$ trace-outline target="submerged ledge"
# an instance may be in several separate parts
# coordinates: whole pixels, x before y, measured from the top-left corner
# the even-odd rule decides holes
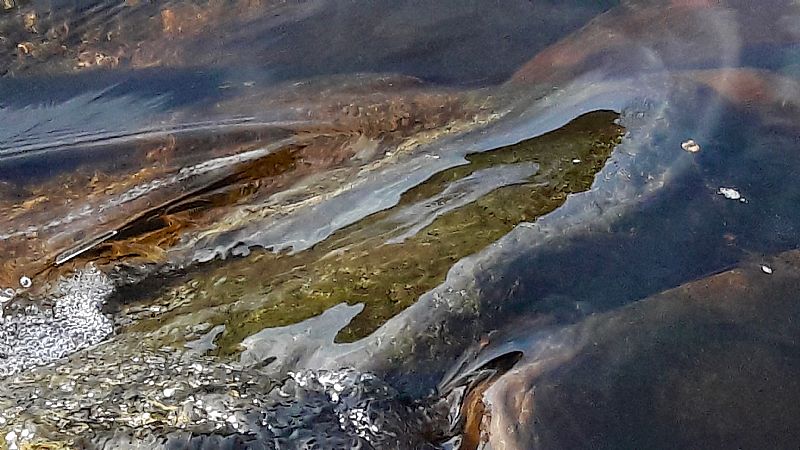
[[[155,303],[166,307],[169,312],[131,326],[130,331],[145,331],[159,328],[171,318],[214,307],[225,313],[208,317],[209,322],[226,324],[226,330],[218,340],[222,353],[232,353],[244,338],[267,327],[284,326],[310,318],[337,304],[364,304],[364,310],[338,335],[337,340],[348,342],[364,337],[411,304],[424,293],[441,283],[452,265],[461,258],[479,251],[504,235],[519,223],[535,219],[554,210],[571,194],[587,190],[624,133],[623,128],[615,123],[617,113],[600,111],[581,116],[560,129],[510,146],[467,156],[467,164],[442,171],[403,195],[397,206],[370,216],[337,232],[311,249],[293,254],[276,254],[258,251],[246,257],[212,264],[212,268],[202,268],[163,294]],[[529,174],[492,189],[470,202],[450,209],[443,207],[466,193],[460,192],[446,198],[447,187],[466,180],[480,185],[476,175],[491,168],[499,174],[519,169],[523,164],[536,164],[526,169]],[[414,234],[397,241],[415,222],[402,212],[415,207],[431,213],[433,220]],[[238,309],[235,302],[250,297],[256,308]]]

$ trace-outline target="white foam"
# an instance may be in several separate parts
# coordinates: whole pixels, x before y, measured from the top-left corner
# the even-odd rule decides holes
[[[51,311],[34,307],[26,308],[24,312],[0,318],[0,376],[8,376],[36,366],[47,364],[100,342],[113,332],[113,322],[102,313],[100,308],[113,291],[113,285],[107,276],[90,264],[84,270],[76,272],[72,277],[61,279],[59,283],[59,294]]]

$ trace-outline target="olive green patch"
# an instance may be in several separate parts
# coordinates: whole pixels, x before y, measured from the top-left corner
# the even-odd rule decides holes
[[[598,111],[581,116],[558,130],[509,146],[467,156],[468,164],[444,170],[403,195],[397,206],[372,215],[339,231],[311,249],[291,255],[258,252],[237,260],[222,262],[195,275],[193,299],[185,308],[220,308],[211,321],[227,325],[217,342],[223,354],[233,353],[244,338],[265,328],[290,325],[317,315],[339,303],[363,303],[366,307],[337,337],[337,341],[350,342],[364,337],[413,303],[423,294],[443,282],[447,273],[455,262],[484,248],[506,234],[521,222],[533,220],[556,209],[571,194],[587,190],[623,135],[624,129],[615,123],[618,114],[607,111]],[[497,188],[475,201],[444,213],[417,233],[399,243],[386,243],[400,232],[389,218],[401,208],[434,197],[452,183],[483,169],[526,162],[539,164],[538,171],[522,183]],[[258,307],[247,309],[233,307],[241,298],[258,297]],[[143,331],[158,324],[143,321],[132,327]],[[168,314],[184,314],[189,311],[179,308]],[[161,323],[169,317],[159,317]]]

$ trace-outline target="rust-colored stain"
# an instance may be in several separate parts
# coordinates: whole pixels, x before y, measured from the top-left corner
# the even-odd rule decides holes
[[[277,134],[273,129],[240,131],[219,135],[171,135],[148,142],[129,145],[127,161],[141,161],[141,166],[116,167],[115,160],[85,167],[27,186],[8,186],[0,192],[0,205],[7,213],[0,220],[2,229],[11,234],[0,246],[5,256],[0,277],[0,286],[16,286],[22,275],[37,279],[29,294],[40,293],[54,277],[81,266],[90,260],[101,266],[115,264],[123,260],[128,264],[163,263],[169,250],[185,236],[210,230],[235,206],[262,199],[290,187],[309,175],[338,168],[357,167],[385,157],[382,151],[365,160],[354,161],[357,140],[364,137],[377,141],[383,146],[398,145],[424,132],[440,129],[460,120],[469,120],[475,116],[457,95],[417,90],[378,93],[367,91],[359,96],[353,92],[332,92],[319,103],[309,105],[308,98],[300,96],[277,99],[267,95],[263,102],[278,102],[284,108],[296,102],[307,109],[308,125],[290,127]],[[187,182],[155,188],[124,204],[107,206],[145,186],[156,186],[184,170],[188,161],[197,162],[241,154],[269,145],[287,137],[292,141],[262,157],[227,167],[216,175],[188,178]],[[56,261],[66,253],[107,233],[109,237],[62,264]]]

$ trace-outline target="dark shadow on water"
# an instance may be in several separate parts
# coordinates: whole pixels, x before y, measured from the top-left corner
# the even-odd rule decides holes
[[[96,70],[91,73],[61,74],[50,76],[39,75],[21,78],[10,77],[0,78],[0,108],[21,108],[31,106],[45,106],[63,102],[88,92],[98,92],[97,101],[122,96],[133,96],[141,98],[163,97],[160,108],[170,109],[199,104],[210,104],[224,97],[226,92],[218,88],[225,82],[226,72],[215,68],[182,69],[155,68],[135,70]]]
[[[266,29],[253,39],[252,31],[233,38],[231,45],[235,48],[248,48],[256,65],[265,63],[274,70],[275,79],[289,79],[350,72],[392,72],[415,76],[436,83],[468,85],[487,85],[503,82],[523,63],[538,51],[587,22],[592,17],[616,5],[617,1],[581,1],[555,2],[508,1],[500,4],[478,0],[451,0],[435,2],[395,1],[382,1],[372,2],[332,2],[311,16],[289,26]]]
[[[511,316],[518,314],[563,314],[562,308],[575,311],[578,304],[589,304],[593,312],[606,311],[693,280],[725,270],[749,255],[772,254],[794,248],[800,237],[800,231],[794,225],[800,222],[800,212],[796,207],[800,190],[791,184],[775,185],[776,180],[790,179],[795,168],[800,166],[797,142],[790,133],[776,134],[764,129],[755,117],[729,109],[722,114],[710,144],[698,155],[690,172],[667,187],[656,200],[642,204],[609,229],[580,236],[561,247],[531,255],[521,255],[499,279],[519,281],[519,288],[511,295],[496,296],[491,293],[509,291],[493,284],[487,278],[481,282],[483,292],[489,293],[486,305],[500,305]],[[730,186],[739,189],[748,203],[727,199],[717,193],[717,188]],[[555,305],[547,299],[564,298],[564,303]],[[581,314],[577,313],[568,319],[580,318]]]

